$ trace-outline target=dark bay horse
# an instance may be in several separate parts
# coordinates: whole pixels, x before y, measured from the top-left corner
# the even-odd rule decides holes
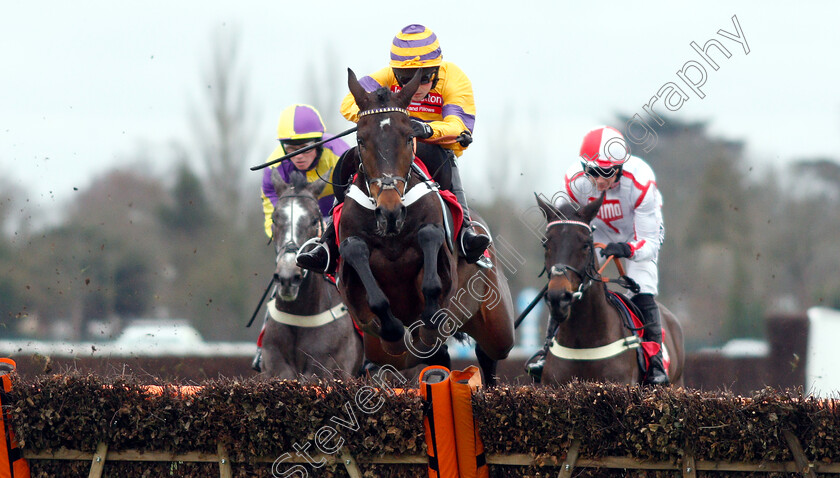
[[[590,222],[595,218],[604,199],[603,194],[599,199],[579,208],[567,203],[558,208],[537,197],[537,201],[548,222],[544,237],[545,267],[550,276],[546,298],[552,319],[559,321],[552,348],[547,355],[542,377],[543,384],[562,384],[574,379],[609,381],[632,384],[642,381],[635,348],[623,347],[623,339],[634,335],[624,325],[617,309],[607,301],[607,286],[601,279],[597,266]],[[660,303],[664,343],[671,362],[667,372],[672,384],[681,385],[685,355],[682,330],[674,315]]]
[[[302,376],[334,377],[336,373],[355,376],[360,369],[363,357],[362,341],[340,299],[340,295],[332,282],[327,280],[324,275],[301,269],[295,265],[295,255],[302,244],[323,231],[323,219],[316,199],[326,184],[322,180],[308,184],[304,181],[286,184],[275,169],[272,173],[272,182],[278,197],[273,216],[272,234],[277,256],[274,275],[276,287],[273,299],[267,304],[268,314],[263,339],[263,373],[285,379],[293,379]]]
[[[390,365],[402,370],[424,363],[449,366],[449,359],[442,342],[457,333],[466,333],[477,341],[476,351],[485,384],[493,384],[496,361],[506,358],[513,344],[513,306],[506,278],[496,261],[496,249],[489,249],[494,268],[488,269],[468,264],[449,246],[444,225],[446,212],[433,183],[411,167],[414,160],[414,139],[407,110],[420,79],[419,74],[399,92],[393,93],[385,88],[369,93],[360,85],[354,73],[348,69],[348,85],[360,109],[357,136],[361,165],[344,203],[338,233],[342,260],[338,272],[338,286],[351,314],[365,332],[365,353],[368,360],[379,365]]]

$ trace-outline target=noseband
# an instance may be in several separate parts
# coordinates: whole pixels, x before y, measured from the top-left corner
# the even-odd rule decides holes
[[[594,266],[594,245],[592,239],[592,227],[585,222],[572,220],[558,220],[549,223],[546,227],[546,234],[551,227],[559,225],[576,225],[586,228],[589,234],[589,239],[587,243],[590,256],[585,269],[581,271],[569,265],[563,264],[556,264],[552,265],[549,271],[549,280],[554,277],[559,276],[564,276],[568,279],[567,272],[572,271],[581,281],[577,291],[572,294],[572,301],[580,300],[585,292],[596,282],[600,282],[600,278]]]
[[[276,263],[279,263],[281,255],[292,253],[297,254],[303,245],[296,244],[294,234],[291,233],[289,241],[281,245],[275,241]],[[292,199],[299,198],[314,201],[318,212],[319,224],[319,232],[323,232],[324,228],[323,218],[320,213],[320,209],[316,198],[306,195],[293,194],[279,197],[277,203],[279,207],[281,199]],[[291,203],[292,216],[289,219],[289,224],[292,229],[292,233],[294,232],[294,202]],[[305,278],[308,273],[308,269],[303,269],[301,278]],[[304,244],[316,239],[317,241],[318,237],[314,237]]]
[[[368,191],[368,196],[370,196],[370,186],[374,185],[378,187],[380,196],[385,190],[393,189],[399,194],[402,201],[410,179],[411,171],[410,167],[405,177],[396,176],[389,174],[385,174],[381,177],[366,180],[366,184]],[[370,115],[389,113],[402,113],[410,117],[409,113],[406,109],[397,107],[385,107],[361,111],[357,114],[359,118]],[[404,186],[402,194],[397,188],[397,182],[402,182]],[[362,164],[360,164],[360,171],[367,177]]]

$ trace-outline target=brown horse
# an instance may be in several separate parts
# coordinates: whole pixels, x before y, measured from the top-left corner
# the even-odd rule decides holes
[[[366,358],[376,364],[405,369],[424,363],[449,366],[449,358],[443,342],[460,331],[476,339],[476,353],[486,385],[493,384],[496,361],[506,358],[513,344],[512,302],[506,278],[496,262],[496,250],[489,248],[493,268],[483,269],[461,260],[445,235],[451,233],[444,228],[446,212],[438,194],[436,184],[414,168],[414,141],[407,108],[420,80],[419,74],[399,92],[393,93],[385,88],[369,93],[360,85],[354,73],[348,69],[348,85],[360,109],[357,136],[361,165],[344,204],[338,231],[342,261],[339,268],[339,289],[352,315],[364,330]]]
[[[566,202],[559,209],[537,197],[537,201],[548,222],[544,237],[545,267],[550,276],[546,298],[552,319],[559,322],[552,347],[547,355],[542,377],[543,384],[561,384],[576,378],[587,380],[599,380],[633,384],[642,382],[635,348],[638,344],[633,333],[625,327],[617,309],[607,299],[607,286],[598,273],[590,223],[597,214],[604,198],[603,194],[599,199],[579,208]],[[674,315],[660,303],[664,343],[671,362],[668,371],[671,383],[679,385],[683,384],[684,347],[682,330]]]
[[[295,263],[295,255],[304,242],[319,235],[323,228],[323,219],[316,199],[325,185],[323,180],[308,184],[302,181],[292,184],[285,183],[275,169],[272,173],[272,182],[278,197],[273,216],[272,234],[277,256],[274,276],[276,287],[273,300],[269,301],[263,343],[263,373],[285,379],[293,379],[302,376],[332,377],[336,374],[354,376],[359,372],[363,358],[362,341],[343,305],[334,284],[323,275],[300,269]]]

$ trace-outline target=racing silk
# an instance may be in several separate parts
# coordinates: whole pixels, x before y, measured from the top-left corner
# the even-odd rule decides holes
[[[314,182],[321,178],[331,182],[332,171],[341,154],[348,150],[349,146],[339,137],[323,145],[321,156],[313,160],[313,166],[305,172],[308,184]],[[283,161],[277,165],[273,165],[264,169],[262,184],[262,200],[265,217],[264,227],[267,237],[271,238],[272,217],[278,197],[271,181],[271,170],[277,168],[284,182],[290,183],[290,173],[295,167],[291,161]],[[334,193],[332,184],[327,183],[318,198],[318,204],[323,217],[328,217],[334,201]],[[280,145],[269,157],[268,161],[276,159],[285,153]],[[327,139],[333,136],[325,133],[322,139]]]
[[[475,105],[471,82],[464,72],[452,62],[443,61],[439,68],[437,85],[419,102],[412,101],[408,108],[410,116],[428,123],[433,131],[432,139],[444,136],[458,136],[465,130],[473,132],[475,117]],[[358,81],[366,91],[372,92],[384,86],[394,92],[402,90],[389,66],[362,78]],[[350,121],[357,122],[359,109],[351,93],[344,98],[341,107],[341,114]],[[466,148],[457,143],[440,145],[453,151],[459,157]]]
[[[596,227],[593,236],[594,241],[606,244],[613,242],[627,242],[631,248],[630,260],[638,262],[655,261],[664,238],[664,226],[661,209],[663,200],[656,184],[654,173],[648,164],[638,157],[632,156],[624,163],[622,175],[607,192],[605,199],[596,217],[591,223]],[[566,172],[565,183],[566,192],[571,200],[581,206],[597,199],[600,195],[594,183],[584,173],[579,161]]]

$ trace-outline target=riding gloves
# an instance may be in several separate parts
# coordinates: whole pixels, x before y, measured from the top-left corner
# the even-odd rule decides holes
[[[601,256],[606,257],[613,256],[617,258],[627,258],[631,257],[632,253],[632,249],[628,243],[620,242],[609,243],[601,252]]]
[[[431,137],[434,133],[430,125],[424,122],[412,118],[410,121],[413,133],[416,139],[426,139]]]

